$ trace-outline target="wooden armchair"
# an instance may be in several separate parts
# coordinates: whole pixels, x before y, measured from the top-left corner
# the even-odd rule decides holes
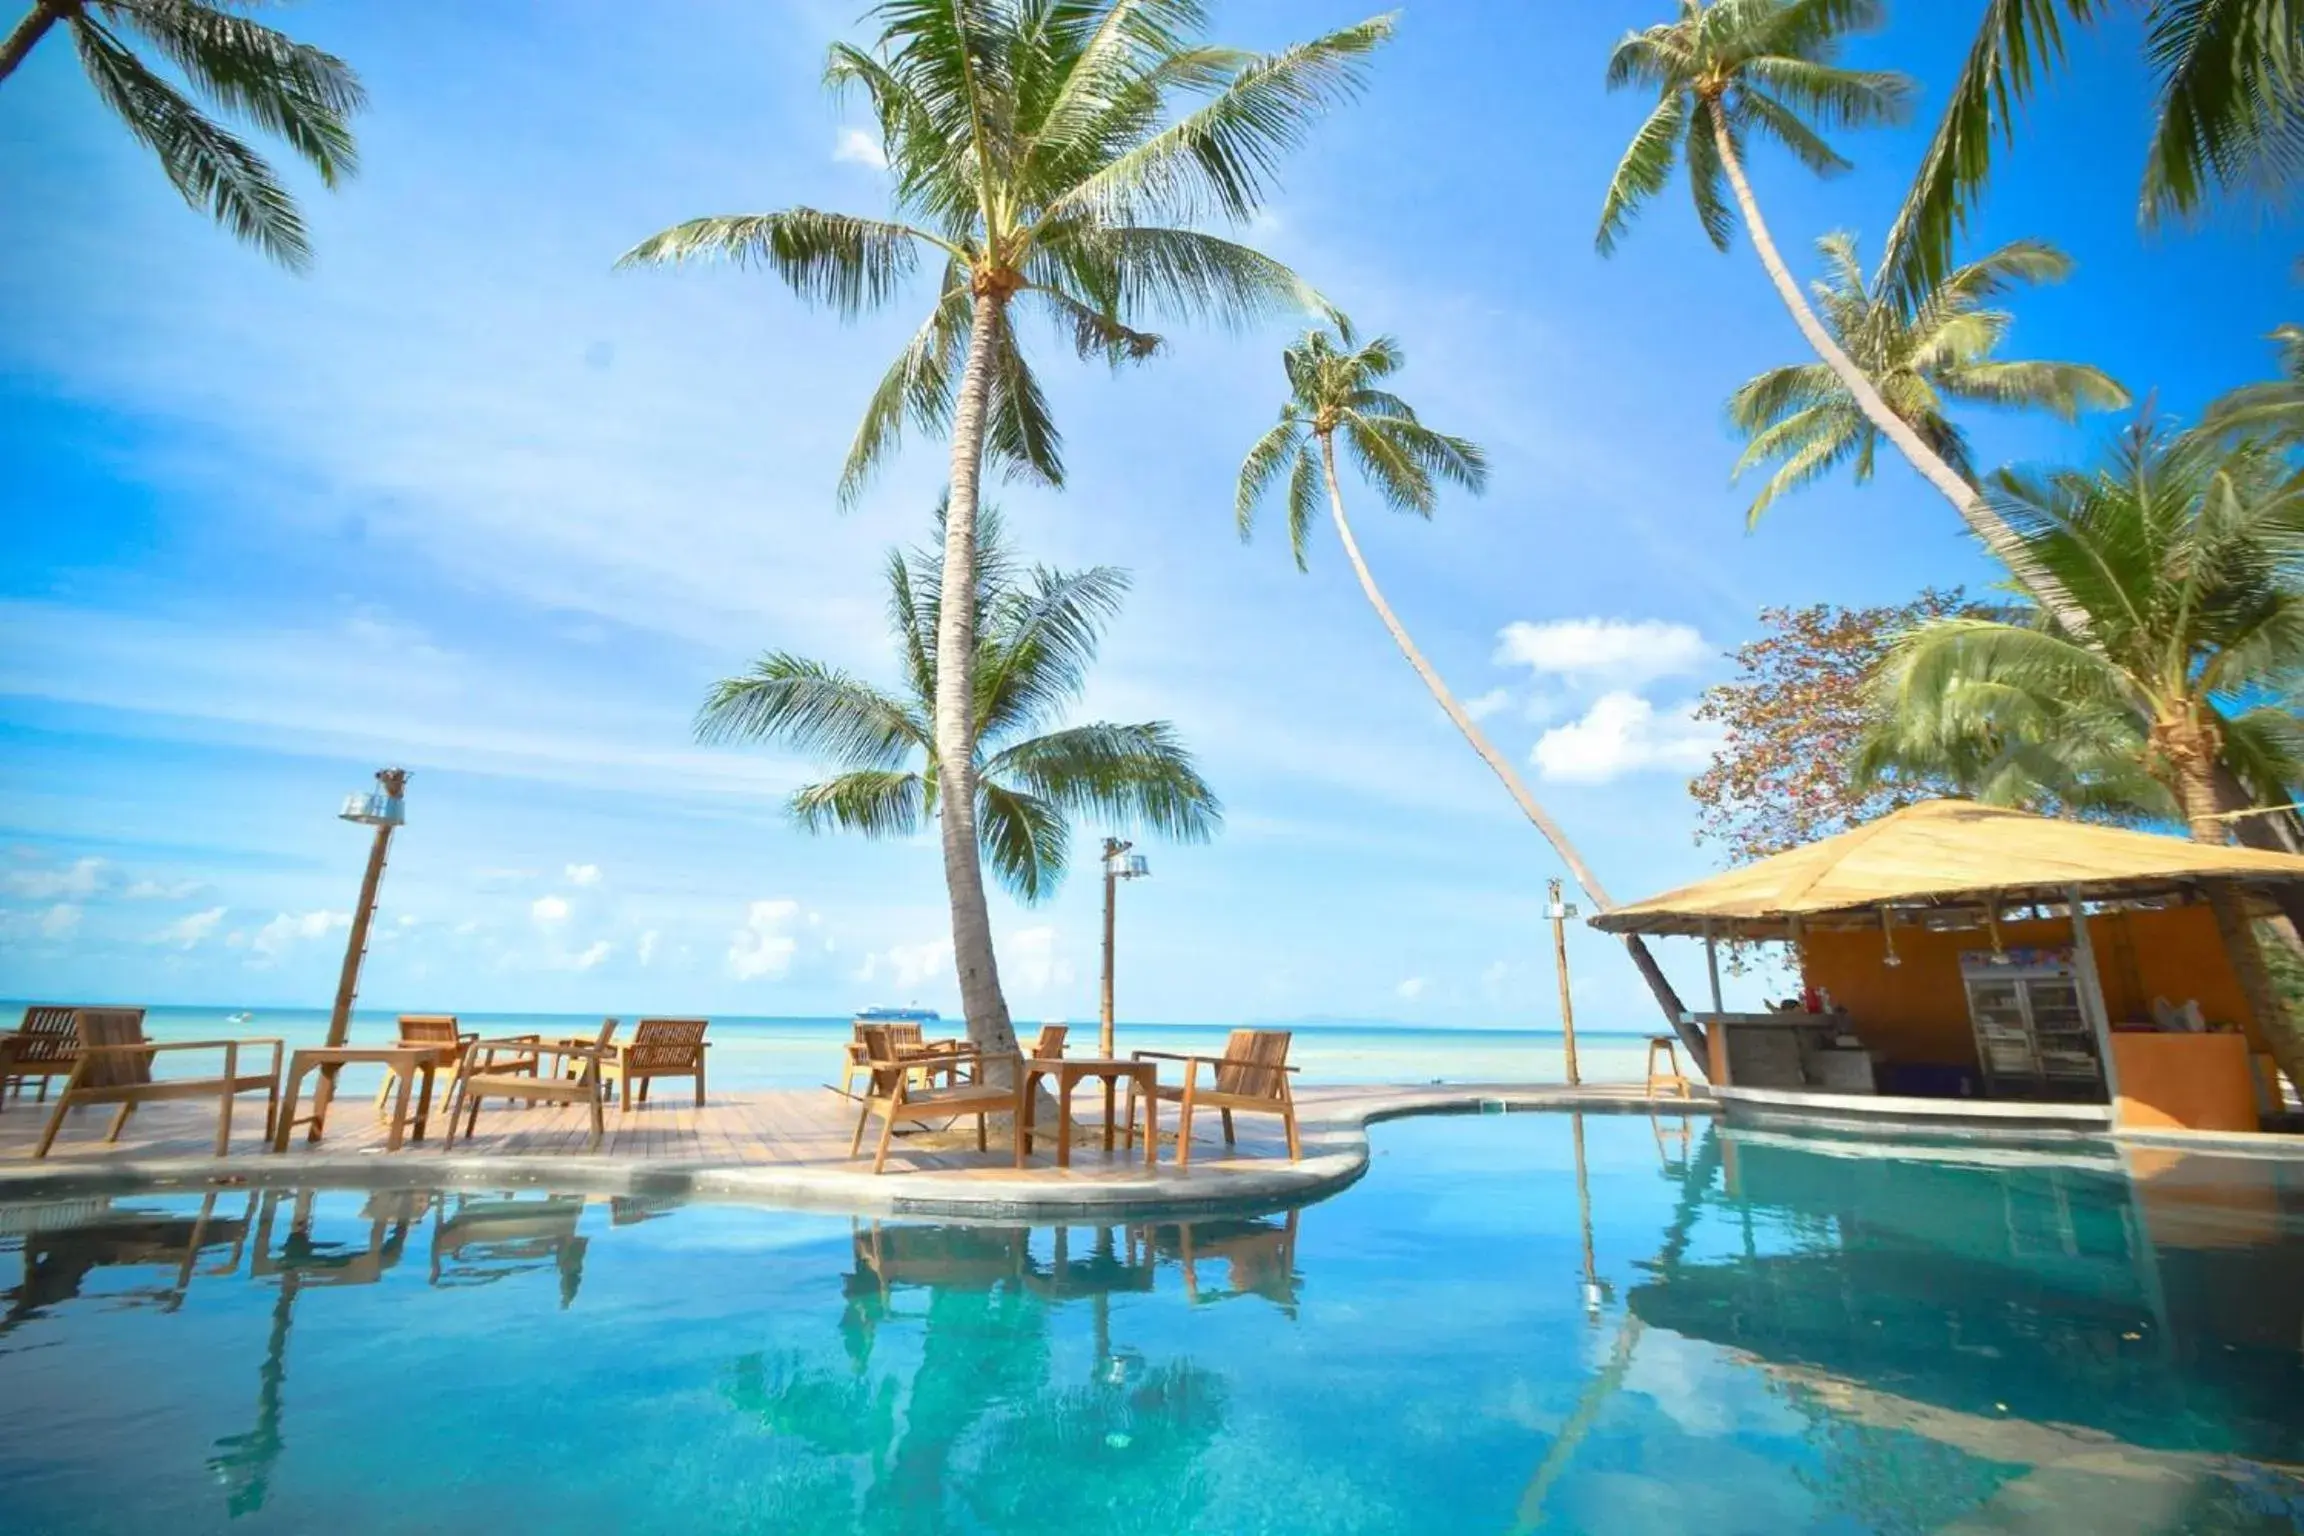
[[[1220,1111],[1226,1145],[1234,1145],[1234,1112],[1269,1113],[1282,1119],[1290,1161],[1300,1160],[1300,1143],[1289,1078],[1297,1069],[1285,1064],[1292,1033],[1285,1031],[1234,1030],[1220,1058],[1149,1051],[1133,1052],[1135,1060],[1176,1061],[1185,1065],[1181,1084],[1160,1083],[1153,1092],[1158,1100],[1179,1105],[1178,1168],[1188,1167],[1195,1108],[1212,1107]],[[1133,1144],[1137,1118],[1137,1093],[1133,1080],[1129,1085],[1126,1118],[1129,1145]],[[1209,1078],[1203,1085],[1202,1068],[1208,1069]]]
[[[970,1082],[949,1081],[942,1088],[914,1081],[918,1059],[897,1049],[888,1026],[861,1025],[870,1078],[849,1154],[858,1157],[870,1118],[877,1112],[884,1120],[871,1171],[882,1173],[897,1121],[957,1120],[971,1115],[977,1118],[979,1152],[988,1151],[988,1118],[1002,1112],[1014,1116],[1015,1166],[1025,1165],[1021,1118],[1023,1073],[1013,1072],[1005,1086],[981,1080],[982,1054],[969,1047],[939,1053],[955,1072],[965,1065],[976,1073]]]
[[[931,1086],[940,1075],[949,1084],[957,1079],[957,1066],[947,1059],[955,1052],[966,1048],[966,1040],[955,1038],[926,1041],[922,1025],[916,1022],[893,1022],[883,1025],[871,1025],[860,1019],[853,1023],[853,1037],[846,1050],[840,1093],[853,1098],[852,1085],[855,1078],[866,1073],[870,1065],[863,1034],[868,1027],[886,1030],[893,1050],[914,1060],[914,1075],[922,1086]]]
[[[19,1029],[0,1044],[0,1105],[12,1086],[20,1098],[30,1079],[39,1079],[38,1101],[45,1102],[50,1078],[68,1078],[78,1055],[78,1039],[73,1022],[76,1009],[68,1005],[32,1005],[25,1007]]]
[[[1044,1024],[1029,1054],[1031,1059],[1042,1060],[1062,1059],[1069,1027],[1063,1024]]]
[[[604,1069],[617,1085],[622,1110],[629,1111],[635,1102],[634,1083],[638,1083],[638,1101],[645,1104],[651,1079],[689,1077],[694,1079],[694,1104],[700,1108],[706,1103],[705,1035],[710,1021],[703,1019],[644,1018],[638,1021],[631,1039],[619,1047],[612,1047],[603,1058]]]
[[[33,1156],[45,1158],[70,1111],[83,1105],[110,1104],[119,1106],[105,1141],[115,1143],[135,1109],[145,1103],[179,1099],[216,1098],[220,1104],[214,1154],[220,1157],[228,1152],[234,1098],[239,1093],[261,1090],[267,1093],[265,1137],[271,1139],[277,1115],[283,1042],[276,1038],[154,1043],[145,1039],[142,1028],[144,1010],[127,1008],[85,1008],[74,1010],[78,1044],[74,1065]],[[159,1052],[223,1051],[223,1072],[218,1076],[155,1080],[152,1065]],[[263,1073],[242,1070],[242,1047],[270,1047],[270,1064]]]
[[[443,1150],[454,1148],[460,1119],[465,1141],[475,1134],[480,1103],[486,1096],[588,1106],[592,1131],[587,1150],[598,1150],[604,1135],[603,1059],[612,1048],[605,1043],[616,1024],[606,1020],[594,1045],[565,1042],[543,1045],[534,1036],[475,1040],[467,1047],[451,1092]],[[539,1069],[539,1058],[547,1053],[576,1064],[574,1075],[546,1074]]]
[[[463,1031],[455,1015],[401,1015],[398,1019],[398,1044],[405,1046],[436,1046],[442,1050],[437,1069],[447,1071],[452,1082],[466,1049],[478,1037],[476,1033]],[[376,1095],[375,1112],[381,1120],[386,1114],[397,1074],[387,1066]]]

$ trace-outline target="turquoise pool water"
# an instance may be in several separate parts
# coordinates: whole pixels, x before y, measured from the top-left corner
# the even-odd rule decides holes
[[[1644,1118],[1525,1115],[1422,1120],[1380,1126],[1367,1179],[1294,1215],[1069,1230],[873,1222],[708,1205],[456,1191],[192,1192],[0,1208],[0,1530],[41,1531],[1529,1532],[2297,1531],[2304,1513],[2304,1168],[2179,1161],[2132,1180],[2108,1162],[2037,1157],[1988,1166],[1936,1148],[1861,1158],[1834,1144],[1656,1129]]]

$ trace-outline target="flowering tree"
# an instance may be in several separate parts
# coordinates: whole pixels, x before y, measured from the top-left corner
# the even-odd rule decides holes
[[[1733,652],[1737,675],[1703,694],[1696,717],[1721,727],[1726,741],[1689,788],[1698,805],[1697,840],[1719,845],[1733,864],[1751,861],[1845,830],[1917,800],[1954,791],[1950,784],[1905,777],[1867,788],[1858,787],[1852,765],[1868,724],[1866,687],[1894,639],[1927,621],[1975,612],[1958,588],[1947,592],[1930,589],[1904,605],[1850,609],[1827,604],[1762,610],[1763,635]]]

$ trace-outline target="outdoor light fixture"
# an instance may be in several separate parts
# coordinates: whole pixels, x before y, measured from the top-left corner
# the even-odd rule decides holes
[[[405,822],[404,795],[408,772],[398,768],[386,768],[376,773],[377,789],[346,796],[338,818],[376,829],[353,915],[326,1043],[330,1048],[344,1046],[371,923],[393,833]],[[334,1087],[334,1076],[325,1070],[316,1103],[321,1114]]]
[[[1100,1053],[1105,1058],[1114,1057],[1114,967],[1116,891],[1117,882],[1147,877],[1149,873],[1148,861],[1144,855],[1133,853],[1129,842],[1107,837],[1103,846],[1104,883],[1103,948],[1100,1006]]]

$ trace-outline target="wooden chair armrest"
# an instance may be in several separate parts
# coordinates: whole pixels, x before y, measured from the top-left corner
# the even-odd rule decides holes
[[[1297,1073],[1302,1069],[1298,1066],[1269,1063],[1243,1058],[1145,1051],[1133,1052],[1134,1059],[1159,1059],[1216,1066],[1229,1065],[1290,1073]]]
[[[1185,1061],[1199,1059],[1184,1054],[1160,1051],[1137,1050],[1131,1053],[1131,1060],[1162,1060]]]
[[[97,1046],[79,1045],[74,1048],[81,1054],[176,1051],[199,1049],[219,1049],[249,1045],[271,1045],[277,1048],[284,1043],[278,1039],[263,1037],[189,1041],[147,1042]]]

